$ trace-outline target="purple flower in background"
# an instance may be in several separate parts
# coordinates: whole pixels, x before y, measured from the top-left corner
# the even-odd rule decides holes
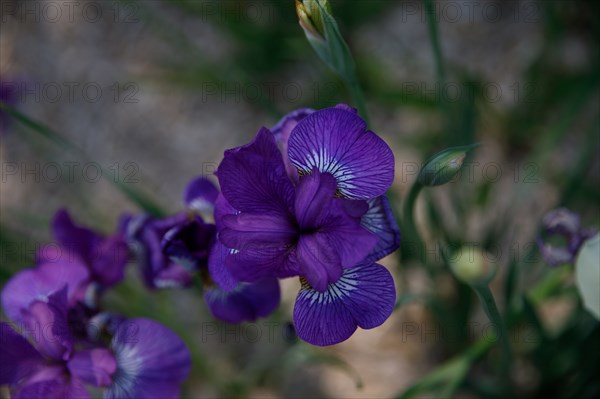
[[[187,210],[162,219],[158,219],[147,215],[123,216],[121,222],[121,229],[134,244],[134,251],[140,264],[143,277],[147,286],[151,288],[183,287],[191,285],[193,273],[207,267],[209,251],[215,235],[215,226],[206,222],[195,212],[211,213],[214,207],[214,203],[219,193],[217,188],[207,179],[203,177],[198,177],[189,182],[184,192],[183,201]]]
[[[21,323],[23,319],[23,313],[33,301],[38,300],[43,301],[66,285],[67,286],[66,299],[69,307],[74,306],[76,302],[83,300],[85,295],[85,291],[89,281],[89,272],[86,266],[79,262],[63,258],[59,261],[41,263],[37,267],[21,271],[12,277],[7,283],[1,293],[2,305],[5,313],[14,323]]]
[[[184,287],[189,285],[193,279],[190,271],[180,264],[171,260],[163,251],[162,242],[164,236],[170,229],[179,228],[183,224],[190,222],[189,214],[185,213],[180,213],[163,219],[157,219],[147,215],[129,216],[123,216],[121,222],[122,228],[128,238],[133,244],[133,250],[139,263],[144,282],[150,288]]]
[[[575,213],[563,208],[558,208],[547,213],[544,217],[542,222],[544,239],[540,238],[537,241],[539,249],[543,258],[546,263],[552,266],[557,266],[562,264],[573,263],[579,250],[585,241],[595,235],[596,230],[592,228],[582,228],[579,216]],[[561,238],[564,244],[557,246],[549,242],[554,238]]]
[[[180,385],[186,379],[191,367],[191,359],[189,351],[186,346],[175,333],[158,323],[148,319],[138,318],[125,321],[119,324],[111,342],[111,348],[116,358],[117,368],[112,384],[104,392],[104,399],[148,399],[152,398],[171,399],[180,398]]]
[[[163,219],[158,219],[147,215],[129,216],[122,217],[121,228],[129,239],[134,242],[134,249],[141,267],[142,275],[147,286],[151,288],[184,287],[191,284],[193,272],[206,268],[208,260],[209,251],[215,235],[215,228],[213,224],[205,223],[201,216],[193,212],[211,212],[219,190],[206,178],[200,177],[192,180],[187,186],[184,193],[184,203],[188,210]]]
[[[50,295],[44,300],[34,300],[23,313],[23,320],[26,332],[30,335],[33,345],[25,338],[17,333],[6,323],[0,323],[2,330],[2,345],[0,351],[0,357],[2,368],[0,383],[9,384],[12,397],[16,399],[41,398],[91,398],[85,387],[85,383],[98,387],[108,386],[112,381],[112,375],[117,371],[117,364],[114,356],[107,348],[98,347],[76,348],[76,343],[67,323],[68,302],[66,286]],[[10,365],[9,370],[5,369],[6,365]]]
[[[300,120],[291,132],[288,143],[288,158],[301,174],[310,174],[316,167],[320,172],[332,174],[336,181],[339,194],[349,199],[370,199],[384,194],[393,182],[394,176],[394,156],[388,145],[372,131],[366,129],[366,122],[356,114],[356,110],[344,104],[340,104],[334,108],[328,108],[317,111]]]
[[[55,240],[67,251],[66,257],[75,257],[88,267],[90,274],[90,280],[99,284],[104,287],[109,287],[116,284],[124,278],[124,270],[129,257],[128,247],[122,234],[118,233],[105,237],[87,228],[75,224],[66,209],[58,210],[53,219],[52,228]]]
[[[369,209],[365,201],[351,201],[336,197],[336,182],[333,175],[313,169],[311,174],[302,177],[296,188],[287,176],[283,160],[271,132],[263,128],[251,143],[242,147],[227,151],[217,173],[224,197],[239,214],[223,216],[223,228],[219,230],[219,240],[228,248],[236,250],[225,259],[226,266],[237,279],[244,281],[255,281],[266,276],[287,277],[298,275],[303,276],[316,290],[325,291],[328,285],[341,277],[343,268],[353,267],[364,259],[376,245],[377,237],[360,225],[360,217]]]
[[[218,195],[219,195],[219,191],[215,185],[209,180],[203,177],[197,177],[188,183],[184,192],[183,200],[187,208],[196,212],[205,213],[212,213],[214,209],[214,205]]]
[[[197,215],[192,215],[185,221],[176,225],[166,232],[163,237],[161,243],[162,253],[168,257],[172,261],[178,264],[191,272],[206,269],[208,265],[208,258],[211,244],[216,233],[214,225],[205,223],[201,217]]]

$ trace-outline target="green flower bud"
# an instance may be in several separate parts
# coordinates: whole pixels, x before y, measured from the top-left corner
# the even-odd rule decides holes
[[[318,1],[326,12],[331,13],[331,7],[327,0],[300,0],[296,0],[296,9],[300,24],[309,40],[314,40],[325,41],[325,29],[323,19],[319,5],[317,2]]]
[[[478,144],[474,144],[468,146],[454,147],[446,149],[438,153],[429,159],[420,171],[418,178],[418,182],[424,186],[435,186],[448,183],[456,174],[461,168],[468,152],[470,150],[478,146]]]
[[[583,302],[583,306],[598,320],[600,320],[600,235],[597,234],[585,242],[580,250],[576,260],[575,269],[576,285],[580,293]]]
[[[460,280],[469,285],[479,285],[489,283],[493,278],[497,269],[495,261],[489,253],[482,251],[480,248],[470,245],[462,247],[449,256],[447,260],[454,275]]]

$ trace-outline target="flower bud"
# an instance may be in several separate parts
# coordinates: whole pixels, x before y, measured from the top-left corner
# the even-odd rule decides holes
[[[419,183],[425,186],[435,186],[445,184],[449,182],[461,168],[468,152],[470,150],[479,144],[475,144],[473,145],[448,148],[438,153],[429,159],[420,171],[418,178]]]
[[[462,246],[459,250],[448,256],[448,263],[453,273],[458,279],[467,284],[472,285],[487,284],[494,277],[496,270],[496,265],[490,254],[472,245],[470,246]]]
[[[595,236],[585,241],[577,257],[575,268],[576,285],[580,293],[584,307],[598,320],[600,320],[600,235],[596,234]]]
[[[319,5],[317,2],[319,2],[321,6],[326,12],[331,13],[331,7],[327,0],[296,0],[296,9],[300,24],[309,40],[313,40],[316,39],[321,41],[325,41],[325,29],[323,19]]]

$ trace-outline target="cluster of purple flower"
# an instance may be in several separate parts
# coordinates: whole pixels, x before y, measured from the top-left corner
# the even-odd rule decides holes
[[[53,231],[58,245],[49,246],[38,252],[37,267],[19,272],[6,285],[1,294],[4,311],[11,323],[0,322],[0,385],[8,384],[14,399],[46,398],[55,399],[91,397],[85,386],[104,388],[104,398],[179,398],[180,386],[187,376],[191,365],[190,354],[185,344],[169,329],[154,321],[141,318],[129,319],[101,310],[98,305],[102,293],[122,280],[124,276],[124,269],[129,257],[127,244],[121,233],[104,237],[86,228],[75,225],[66,211],[61,210],[54,216]]]
[[[156,322],[144,319],[127,319],[99,309],[102,293],[122,280],[131,252],[137,257],[144,283],[151,289],[190,286],[196,274],[202,282],[205,302],[215,317],[234,324],[267,316],[278,307],[281,295],[278,279],[297,276],[302,284],[294,308],[294,320],[298,336],[313,345],[332,345],[348,339],[359,326],[366,329],[381,325],[390,315],[395,305],[395,286],[389,271],[375,262],[399,248],[400,234],[385,194],[394,179],[394,156],[385,142],[370,130],[352,107],[340,105],[322,110],[301,109],[285,116],[271,131],[263,127],[249,144],[226,151],[217,173],[221,192],[204,176],[191,180],[183,195],[185,210],[163,219],[145,215],[123,215],[118,232],[108,238],[75,224],[64,209],[56,213],[52,226],[57,245],[39,252],[37,267],[20,272],[9,281],[2,291],[2,305],[12,323],[2,323],[0,384],[9,384],[14,397],[89,397],[84,384],[105,388],[105,398],[177,397],[190,368],[190,355],[184,343],[170,330]],[[52,253],[52,248],[62,251],[59,257]]]

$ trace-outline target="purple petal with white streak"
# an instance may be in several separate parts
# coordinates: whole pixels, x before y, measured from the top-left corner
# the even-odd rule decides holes
[[[148,399],[152,398],[175,399],[179,397],[181,383],[187,378],[191,365],[191,359],[190,354],[186,346],[174,332],[160,324],[151,320],[138,318],[125,321],[120,324],[113,338],[111,345],[117,361],[117,371],[113,378],[113,384],[105,390],[104,399]]]
[[[331,173],[336,179],[339,192],[345,197],[351,199],[368,199],[384,194],[393,182],[394,174],[394,156],[388,145],[373,132],[366,130],[366,123],[356,114],[341,108],[327,108],[313,113],[300,121],[290,135],[288,146],[288,156],[293,165],[305,174],[310,173],[314,168],[318,168],[321,172]]]
[[[354,332],[358,326],[365,329],[373,328],[382,324],[391,314],[395,304],[396,296],[394,282],[388,270],[377,264],[370,263],[344,270],[342,277],[334,283],[329,285],[327,291],[321,292],[314,289],[304,282],[296,300],[294,311],[294,322],[299,337],[309,343],[320,346],[333,345],[348,339]]]
[[[208,179],[204,177],[197,177],[188,183],[185,189],[183,198],[185,206],[189,209],[199,212],[209,213],[213,211],[214,207],[219,191],[215,185]]]

